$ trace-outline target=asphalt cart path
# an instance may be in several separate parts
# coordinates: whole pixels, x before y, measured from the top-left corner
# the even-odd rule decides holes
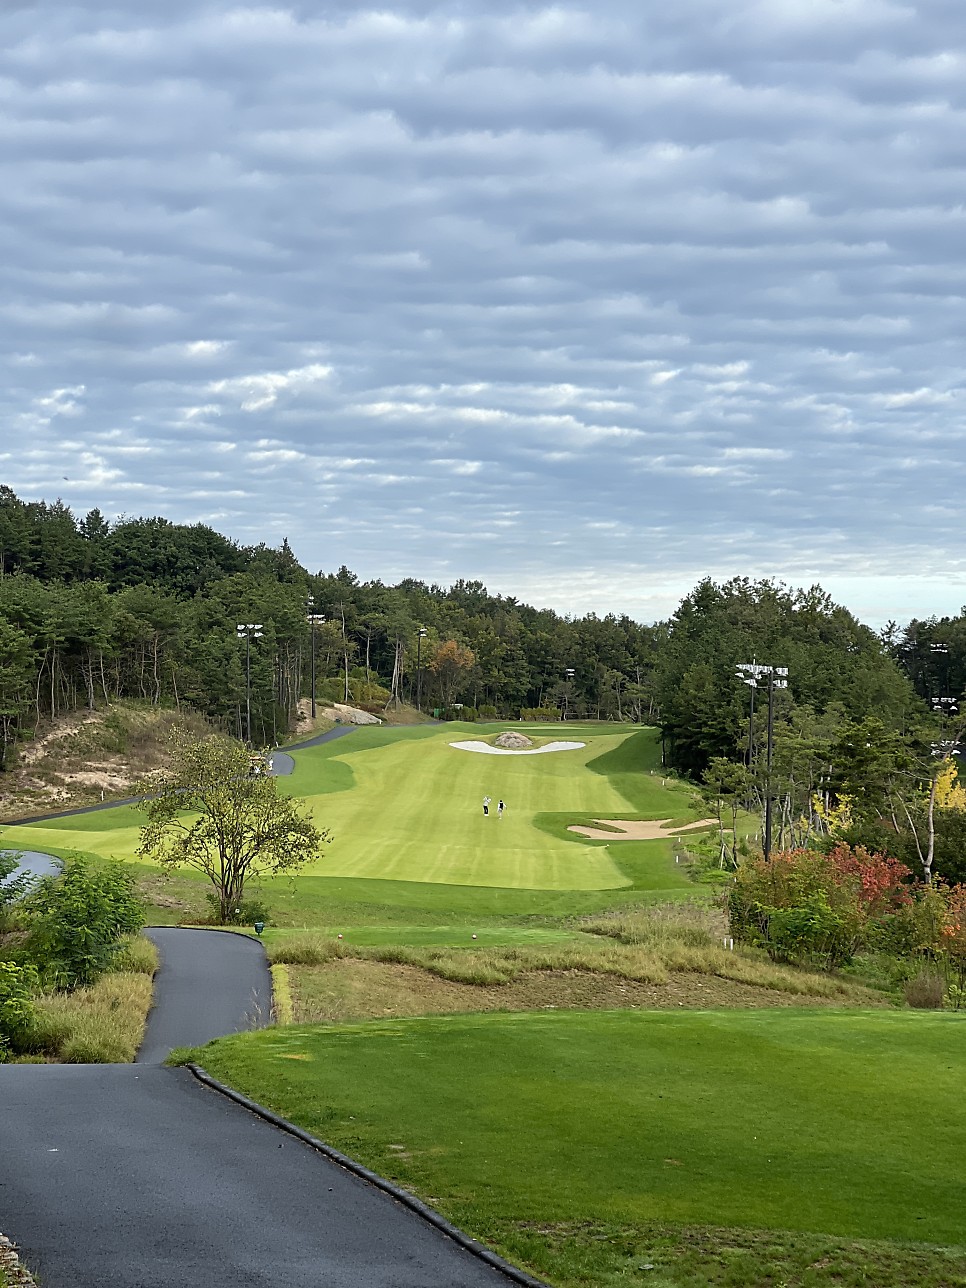
[[[154,999],[137,1063],[161,1064],[175,1046],[200,1046],[219,1036],[263,1026],[270,1022],[272,1003],[271,976],[262,945],[248,936],[235,933],[154,926],[144,931],[158,949],[161,965],[155,977]]]
[[[413,1288],[498,1288],[509,1281],[388,1196],[194,1079],[189,1070],[140,1065],[97,1066],[13,1065],[0,1068],[0,1228],[19,1245],[21,1258],[45,1288]]]
[[[19,1246],[22,1260],[46,1288],[255,1288],[498,1288],[511,1282],[396,1200],[197,1080],[187,1069],[166,1069],[159,1064],[172,1046],[191,1045],[269,1020],[270,979],[261,944],[244,936],[201,930],[156,927],[148,932],[162,956],[154,1004],[138,1063],[131,1065],[0,1065],[0,1229]]]

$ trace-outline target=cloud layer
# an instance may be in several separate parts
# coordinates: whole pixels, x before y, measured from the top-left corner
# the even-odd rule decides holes
[[[634,0],[544,6],[477,0],[272,8],[124,1],[78,5],[9,6],[3,15],[1,203],[6,249],[0,310],[5,358],[0,476],[24,496],[61,496],[77,508],[205,520],[246,541],[290,542],[312,569],[347,563],[365,576],[482,577],[493,587],[568,609],[662,614],[700,573],[768,573],[825,582],[872,617],[955,609],[966,599],[961,513],[966,467],[964,420],[966,9],[956,0],[680,0],[664,12]]]

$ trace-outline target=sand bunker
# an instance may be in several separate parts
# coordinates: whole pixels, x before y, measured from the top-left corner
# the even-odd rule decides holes
[[[582,742],[559,741],[546,744],[544,746],[526,749],[512,749],[499,747],[480,741],[451,742],[450,746],[460,750],[497,755],[531,755],[579,749],[587,745]]]
[[[568,827],[568,831],[576,833],[591,839],[612,840],[646,840],[671,838],[681,833],[717,824],[717,819],[710,818],[668,829],[671,819],[640,821],[612,820],[595,819],[594,822],[602,826],[596,828],[576,825]]]

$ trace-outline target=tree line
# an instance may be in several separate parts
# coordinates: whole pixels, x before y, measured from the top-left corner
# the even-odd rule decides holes
[[[160,705],[189,706],[239,738],[247,734],[246,703],[250,671],[252,741],[264,746],[290,733],[298,702],[310,692],[313,658],[319,699],[350,701],[374,710],[405,701],[465,719],[552,715],[659,724],[668,766],[703,783],[725,809],[760,809],[772,799],[777,846],[799,845],[843,827],[842,809],[847,803],[851,841],[889,849],[920,865],[952,850],[952,827],[930,787],[960,728],[956,702],[966,684],[966,615],[871,630],[817,587],[796,590],[768,580],[701,581],[667,621],[645,626],[624,615],[568,617],[489,592],[479,581],[461,580],[448,587],[406,579],[395,585],[361,580],[344,566],[334,573],[306,571],[289,547],[242,546],[203,524],[179,525],[160,517],[107,520],[96,509],[79,519],[63,502],[29,502],[0,487],[0,739],[4,759],[20,734],[61,713],[127,696]],[[753,662],[788,668],[788,687],[774,694],[772,763],[767,769],[766,694],[743,683],[737,667]],[[238,626],[258,624],[259,635],[246,640]]]
[[[407,579],[395,586],[361,581],[348,568],[312,574],[300,565],[289,547],[241,546],[203,524],[179,525],[162,518],[123,518],[109,524],[96,509],[78,519],[63,502],[27,502],[0,486],[0,736],[4,758],[20,733],[64,712],[122,697],[195,708],[238,737],[245,733],[249,670],[253,740],[264,745],[291,731],[298,700],[310,691],[313,654],[320,697],[368,706],[407,702],[472,718],[477,711],[497,717],[542,710],[605,719],[654,719],[658,711],[650,681],[661,630],[620,616],[569,618],[488,593],[480,582],[460,581],[450,588]],[[248,641],[237,627],[258,624],[261,630]]]

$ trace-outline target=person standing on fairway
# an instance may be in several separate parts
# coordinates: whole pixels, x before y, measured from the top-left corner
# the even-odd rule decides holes
[[[489,811],[489,807],[491,799],[489,796],[484,796],[483,801],[483,812],[484,816],[488,816]]]
[[[498,817],[502,818],[505,808],[505,803],[501,797],[498,803]]]

